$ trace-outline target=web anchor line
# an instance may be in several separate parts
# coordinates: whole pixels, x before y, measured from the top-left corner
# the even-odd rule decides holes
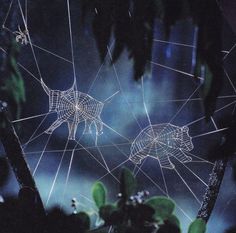
[[[102,148],[106,148],[113,147],[113,145],[109,144],[105,144],[103,145],[99,145],[95,146],[83,147],[86,149],[96,149],[97,147]],[[29,151],[24,153],[26,154],[24,155],[30,155],[42,153],[42,151]],[[56,153],[61,152],[64,150],[46,150],[45,153]],[[119,144],[114,144],[118,146],[131,145],[131,143],[117,143]],[[79,149],[75,149],[75,151],[80,151],[85,149],[82,148],[77,148]],[[65,151],[69,152],[71,152],[74,150],[72,149],[69,149]]]
[[[156,42],[168,44],[179,46],[187,47],[191,48],[196,49],[196,46],[194,45],[187,44],[175,42],[162,40],[158,39],[153,39],[154,42]],[[224,50],[220,51],[225,54],[229,54],[231,51]]]
[[[42,152],[41,153],[40,157],[33,172],[33,175],[34,177],[37,170],[42,159],[46,149],[51,137],[51,135],[49,135],[46,143]]]
[[[73,163],[74,156],[76,149],[76,148],[78,145],[78,144],[77,142],[73,149],[71,154],[70,159],[68,170],[67,172],[65,184],[62,197],[62,204],[63,202],[64,201],[66,192],[68,185],[69,180],[72,167],[72,163]]]
[[[64,157],[66,152],[65,151],[67,148],[69,140],[67,138],[67,140],[63,153],[59,162],[59,164],[57,168],[57,170],[55,176],[53,180],[53,182],[50,189],[46,202],[46,206],[48,206],[48,204],[54,189],[58,175],[59,175],[59,172],[61,168]]]
[[[101,163],[91,152],[87,149],[78,141],[76,141],[78,144],[79,145],[91,156],[92,156],[92,158],[106,170],[118,183],[120,183],[118,179],[113,175],[111,171],[109,172],[106,167],[106,166]]]
[[[183,182],[194,197],[198,203],[199,204],[201,205],[201,202],[196,195],[192,190],[184,179],[176,169],[174,169],[174,170]]]

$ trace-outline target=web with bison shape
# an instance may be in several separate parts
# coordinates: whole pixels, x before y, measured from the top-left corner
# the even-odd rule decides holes
[[[96,129],[96,135],[101,135],[103,132],[103,124],[100,116],[104,105],[103,103],[95,99],[89,95],[75,90],[72,88],[65,91],[53,90],[47,87],[45,83],[41,79],[41,83],[43,88],[49,97],[49,112],[57,112],[57,118],[55,122],[44,132],[50,134],[63,123],[66,122],[68,123],[69,135],[69,140],[75,140],[76,131],[79,123],[85,121],[85,125],[84,134],[91,134],[91,126],[94,122]]]
[[[193,137],[189,134],[189,126],[190,126],[204,119],[204,116],[187,123],[183,126],[179,126],[172,123],[185,106],[190,102],[194,100],[193,96],[197,93],[201,85],[203,78],[198,76],[200,83],[186,99],[177,99],[166,101],[170,103],[175,102],[180,102],[181,104],[175,115],[167,123],[154,124],[151,122],[145,101],[144,84],[142,79],[142,92],[143,98],[142,102],[149,124],[144,129],[140,124],[132,109],[121,83],[115,64],[111,65],[117,82],[118,90],[104,101],[100,101],[91,96],[89,93],[97,79],[103,65],[98,70],[97,74],[89,88],[88,93],[83,93],[77,90],[77,81],[75,69],[73,42],[73,37],[71,28],[70,5],[70,1],[67,0],[68,25],[70,34],[71,55],[71,59],[65,58],[51,51],[32,43],[30,32],[27,27],[28,5],[27,0],[23,6],[19,0],[12,0],[9,5],[9,9],[2,25],[3,29],[11,33],[15,36],[16,42],[23,46],[30,47],[38,73],[38,77],[31,73],[30,71],[24,64],[18,63],[19,67],[30,75],[34,81],[40,85],[48,96],[49,100],[49,112],[12,121],[14,123],[21,122],[43,117],[40,123],[23,146],[27,157],[35,153],[26,151],[27,146],[45,133],[49,135],[42,151],[37,151],[40,155],[36,165],[32,172],[35,176],[44,155],[54,151],[47,151],[47,146],[55,129],[59,128],[62,123],[66,122],[68,126],[68,138],[65,147],[61,152],[62,154],[46,199],[44,204],[48,205],[56,186],[56,182],[62,166],[66,152],[71,152],[70,160],[66,175],[66,180],[64,185],[62,203],[65,196],[70,177],[73,161],[75,154],[78,150],[84,150],[100,166],[105,169],[106,173],[97,180],[101,180],[109,175],[119,184],[119,180],[113,173],[122,166],[131,161],[134,166],[133,173],[136,177],[140,174],[153,184],[160,193],[169,197],[171,196],[165,175],[165,171],[173,171],[179,177],[181,181],[191,194],[197,203],[201,204],[201,201],[194,192],[173,162],[172,158],[178,160],[188,172],[198,179],[203,186],[207,188],[207,183],[186,164],[193,163],[207,164],[213,166],[214,164],[190,152],[194,149],[192,139],[218,133],[227,129],[219,129],[213,118],[211,120],[215,130],[200,134]],[[34,50],[37,49],[62,60],[67,63],[71,64],[74,76],[74,84],[69,90],[51,90],[45,83],[41,74],[41,70]],[[140,130],[138,135],[132,140],[123,135],[112,127],[103,122],[101,118],[101,114],[106,102],[112,101],[112,98],[119,93],[122,95],[128,108],[127,108]],[[94,145],[101,157],[102,162],[95,157],[88,147],[82,145],[80,138],[76,139],[76,133],[78,125],[82,122],[85,123],[83,134],[91,134],[92,130],[91,126],[95,124],[96,137]],[[125,141],[130,150],[129,154],[124,153],[120,148],[121,144],[116,144],[112,142],[108,145],[102,145],[98,144],[97,138],[102,135],[104,126]],[[145,161],[148,157],[159,162],[162,179],[165,187],[163,189],[143,168]],[[115,148],[127,158],[123,161],[113,168],[109,167],[101,149],[106,147],[111,147]],[[17,4],[22,20],[21,26],[14,28],[7,27],[7,20],[13,4]],[[215,111],[218,112],[230,107],[234,107],[236,103],[236,91],[232,81],[226,71],[227,79],[235,93],[235,95],[227,96],[220,96],[219,98],[224,99],[233,98],[233,101]],[[189,73],[152,61],[151,62],[152,66],[156,66],[162,68],[171,72],[175,72],[189,78],[194,78],[193,74]],[[57,113],[57,118],[46,131],[38,133],[40,126],[44,124],[46,117],[52,113]],[[191,45],[154,39],[154,42],[161,44],[167,44],[180,47],[187,47],[195,51],[195,44]],[[79,197],[83,199],[79,203],[80,207],[86,207],[83,202],[91,203],[92,201],[82,193],[78,193]],[[185,216],[187,220],[192,221],[191,216],[176,202],[177,209]],[[76,145],[73,150],[68,150],[67,146],[70,140],[76,140]],[[111,49],[112,45],[107,47],[107,58],[112,61]],[[234,44],[229,51],[223,51],[225,60],[235,46]],[[2,52],[6,53],[5,49],[1,48]],[[99,14],[96,8],[94,13]],[[77,149],[78,144],[82,149]]]

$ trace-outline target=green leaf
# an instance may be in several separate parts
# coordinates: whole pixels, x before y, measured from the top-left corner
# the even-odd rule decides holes
[[[155,213],[154,218],[158,220],[164,220],[170,218],[175,208],[175,204],[171,199],[164,197],[153,197],[149,199],[144,203],[146,204],[153,208],[155,211]]]
[[[125,168],[123,168],[122,171],[120,181],[120,193],[122,194],[122,198],[127,199],[135,192],[136,186],[136,181],[131,171]]]
[[[176,218],[178,217],[172,214],[168,219],[169,221],[170,222],[175,225],[179,227],[180,230],[180,222],[178,218]]]
[[[106,200],[106,192],[107,194],[105,186],[100,182],[96,182],[93,186],[92,191],[92,195],[97,207],[99,208],[105,204]]]
[[[101,206],[99,210],[99,215],[106,223],[110,221],[111,219],[111,217],[114,212],[115,210],[116,212],[116,206],[111,204],[109,204],[107,205]]]
[[[192,222],[189,227],[188,232],[189,233],[205,233],[206,231],[206,223],[203,219],[199,218],[198,218]]]

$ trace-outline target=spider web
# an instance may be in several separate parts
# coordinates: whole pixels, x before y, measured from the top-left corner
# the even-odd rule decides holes
[[[123,78],[116,65],[112,64],[110,70],[113,74],[113,81],[115,85],[115,91],[104,100],[100,101],[94,96],[90,95],[91,91],[97,92],[98,82],[102,82],[100,74],[105,66],[104,62],[99,68],[92,82],[88,87],[88,91],[84,93],[78,90],[75,60],[70,1],[66,0],[66,10],[68,19],[69,39],[71,54],[71,60],[33,43],[31,39],[31,33],[28,27],[28,5],[27,0],[23,4],[18,0],[12,0],[9,6],[9,10],[3,23],[3,29],[14,34],[17,28],[7,28],[7,21],[12,5],[17,3],[22,20],[21,24],[28,32],[27,36],[28,42],[24,47],[29,47],[37,70],[37,75],[33,74],[23,63],[18,63],[19,67],[38,85],[42,88],[42,82],[48,81],[42,75],[35,48],[70,65],[73,72],[73,87],[67,91],[55,90],[49,96],[49,111],[12,121],[14,123],[32,121],[42,119],[37,125],[36,129],[31,131],[31,135],[22,145],[27,158],[37,158],[36,163],[31,165],[32,173],[38,182],[38,173],[43,173],[43,160],[47,160],[53,154],[58,154],[57,165],[51,171],[51,176],[47,183],[51,183],[45,188],[40,190],[43,196],[45,205],[49,205],[53,195],[57,192],[63,194],[57,203],[62,206],[71,194],[67,193],[70,183],[74,178],[73,168],[78,167],[78,158],[83,152],[83,160],[88,160],[87,165],[84,169],[93,169],[88,164],[95,164],[99,169],[98,176],[94,173],[91,179],[91,183],[97,180],[105,181],[110,184],[115,185],[119,184],[118,174],[121,167],[126,166],[130,168],[141,183],[141,187],[151,187],[154,194],[163,195],[173,198],[176,202],[177,209],[186,221],[190,221],[195,217],[195,212],[190,212],[188,207],[183,205],[178,195],[184,195],[189,198],[185,191],[186,189],[193,200],[196,211],[201,203],[201,194],[196,190],[201,189],[203,193],[207,185],[208,174],[214,164],[201,155],[201,150],[195,146],[196,142],[209,136],[218,135],[228,128],[219,128],[217,124],[217,114],[226,111],[235,111],[236,101],[236,90],[235,85],[225,69],[225,78],[234,93],[218,96],[219,102],[215,114],[211,119],[210,125],[204,125],[204,114],[200,112],[201,116],[183,117],[188,106],[194,103],[198,107],[201,100],[199,93],[204,77],[198,77],[199,82],[193,82],[193,73],[177,69],[168,64],[161,64],[155,59],[150,62],[154,70],[163,70],[171,77],[175,74],[181,79],[188,83],[190,91],[183,91],[189,94],[183,98],[169,99],[147,97],[146,92],[150,87],[151,80],[142,80],[141,87],[137,86],[135,92],[138,97],[134,99],[129,97],[129,91],[122,86]],[[135,127],[135,132],[131,136],[122,132],[121,128],[125,121],[119,122],[119,127],[111,125],[101,118],[103,116],[102,109],[108,109],[114,104],[119,111],[125,110],[132,123],[129,127]],[[192,45],[183,43],[154,39],[155,46],[167,46],[167,52],[171,48],[186,49],[191,51],[191,68],[195,65],[196,33],[195,29]],[[69,135],[61,148],[50,149],[49,144],[56,135],[55,131],[63,122],[67,122]],[[79,185],[78,187],[74,187],[74,196],[78,197],[80,209],[89,210],[92,216],[97,213],[90,197],[87,197]],[[57,117],[53,124],[60,119],[64,119],[51,130],[45,130],[46,119],[56,112]],[[175,111],[165,122],[159,121],[157,115],[165,114],[162,110],[169,106],[175,106]],[[170,169],[165,169],[158,156],[164,156],[169,160],[170,164],[175,163]],[[85,125],[85,131],[77,138],[76,130],[81,132],[81,127],[76,128],[78,123],[89,120]],[[140,164],[131,157],[135,150],[142,153]],[[27,148],[34,142],[41,144],[42,150],[31,150]],[[225,61],[236,46],[236,42],[229,51],[223,50]],[[112,61],[111,49],[114,43],[107,47],[107,60]],[[134,105],[142,105],[142,112],[141,116],[134,111]],[[98,137],[98,121],[104,129],[104,134]],[[186,140],[191,146],[191,150],[181,148]],[[151,109],[157,107],[161,108],[152,118]],[[183,128],[189,129],[184,138],[181,133]],[[95,136],[91,131],[90,127],[93,122],[95,126]],[[64,183],[58,184],[59,177],[64,177]],[[87,129],[91,133],[86,139],[84,134]],[[93,140],[93,144],[87,145],[88,137]],[[117,157],[108,157],[111,150]],[[204,177],[200,174],[203,167],[206,171]],[[71,146],[70,139],[74,139],[75,143]],[[123,100],[117,103],[117,96]],[[81,182],[83,174],[77,179]],[[186,162],[183,158],[191,158]],[[106,101],[111,103],[103,106]],[[199,132],[193,135],[192,131]],[[171,127],[177,129],[170,131]],[[61,108],[56,109],[60,104]],[[141,140],[138,135],[142,135]],[[100,108],[96,107],[100,104]],[[64,130],[64,138],[66,138]],[[5,52],[1,47],[2,52]]]

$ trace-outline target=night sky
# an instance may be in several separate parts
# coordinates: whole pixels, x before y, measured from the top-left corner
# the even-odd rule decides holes
[[[160,21],[156,22],[151,73],[145,75],[142,82],[135,82],[132,77],[132,62],[125,51],[114,66],[110,65],[111,59],[108,52],[105,62],[101,64],[91,28],[91,15],[88,16],[84,24],[82,24],[80,7],[77,1],[71,1],[70,9],[71,15],[74,56],[78,90],[85,93],[102,102],[118,91],[111,101],[105,104],[101,116],[104,126],[103,134],[97,138],[96,144],[95,126],[92,127],[92,135],[83,135],[84,122],[80,123],[77,131],[76,138],[81,143],[76,146],[76,141],[68,141],[67,150],[63,153],[68,137],[68,130],[66,122],[57,128],[51,136],[43,133],[56,119],[56,113],[22,121],[18,124],[17,131],[26,154],[26,158],[33,172],[40,157],[42,158],[35,173],[36,182],[45,204],[51,189],[51,195],[47,208],[56,205],[62,205],[68,212],[72,212],[70,201],[72,197],[76,197],[81,203],[80,209],[90,211],[95,208],[91,201],[91,188],[93,183],[99,179],[107,185],[110,201],[115,200],[119,185],[117,181],[122,165],[127,167],[136,172],[140,190],[148,190],[153,195],[164,195],[159,189],[166,191],[160,166],[157,159],[147,158],[142,162],[140,172],[129,159],[131,144],[141,130],[149,125],[149,117],[152,124],[170,123],[180,127],[188,125],[194,148],[191,152],[193,161],[184,165],[174,158],[170,159],[176,165],[176,170],[163,169],[169,196],[175,200],[177,204],[176,212],[181,220],[184,233],[190,221],[187,216],[194,218],[200,205],[193,194],[201,201],[213,165],[206,161],[208,152],[215,145],[220,142],[222,132],[201,135],[216,130],[213,120],[206,124],[204,119],[196,121],[204,116],[200,92],[196,89],[200,83],[190,77],[193,70],[195,51],[192,47],[185,45],[195,45],[196,37],[196,29],[190,21],[178,22],[172,29],[169,41],[180,44],[165,43],[163,26]],[[53,90],[67,90],[73,85],[73,70],[69,28],[66,1],[60,0],[48,1],[44,0],[28,1],[28,15],[27,20],[29,32],[40,71],[44,81]],[[48,97],[38,81],[40,77],[36,65],[30,45],[22,46],[19,62],[27,69],[21,71],[25,82],[27,102],[23,106],[21,119],[49,112]],[[208,226],[208,232],[221,232],[235,222],[233,214],[236,206],[235,194],[236,188],[231,176],[231,163],[229,162],[216,206]],[[236,53],[234,49],[225,60],[225,68],[229,78],[225,74],[223,87],[216,109],[223,109],[216,112],[213,118],[216,125],[220,127],[220,120],[231,114],[235,105],[235,92],[228,79],[235,77],[234,62],[236,58]],[[224,21],[224,43],[223,50],[229,51],[235,43],[235,37],[228,24]],[[16,194],[18,189],[17,183],[12,176],[2,194]],[[65,184],[73,148],[76,148],[73,159],[67,186]],[[64,155],[53,190],[51,188],[62,156]],[[24,28],[19,9],[18,24]],[[107,175],[106,166],[113,172]],[[109,47],[112,51],[113,40],[111,39]],[[17,28],[9,28],[14,32]],[[145,110],[145,103],[147,108],[148,116]]]

